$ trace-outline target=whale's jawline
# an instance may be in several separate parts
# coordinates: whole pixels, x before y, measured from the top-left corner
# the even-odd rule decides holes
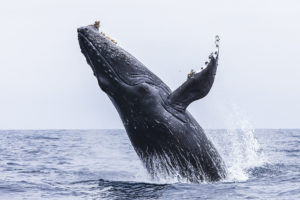
[[[109,67],[110,69],[119,80],[120,81],[121,81],[125,84],[129,86],[133,86],[121,77],[120,76],[114,69],[111,65],[104,57],[94,44],[83,34],[79,32],[78,34],[79,40],[80,42],[82,37],[90,46],[92,46],[95,51],[97,51],[97,56],[99,56],[102,62],[106,64],[105,65]],[[98,72],[96,68],[91,60],[91,59],[86,48],[88,48],[84,45],[80,45],[81,50],[83,50],[83,54],[88,58],[89,62],[88,62],[90,65],[93,71],[94,71],[94,75],[98,78]]]

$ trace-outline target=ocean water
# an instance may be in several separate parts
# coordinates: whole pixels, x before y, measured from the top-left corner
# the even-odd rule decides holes
[[[135,152],[124,130],[6,130],[0,130],[0,199],[215,199],[219,200],[236,199],[264,199],[293,200],[300,199],[300,130],[255,130],[242,128],[237,130],[206,130],[206,134],[211,138],[225,162],[228,170],[228,176],[225,180],[215,183],[208,183],[196,184],[165,178],[157,180],[151,180]]]

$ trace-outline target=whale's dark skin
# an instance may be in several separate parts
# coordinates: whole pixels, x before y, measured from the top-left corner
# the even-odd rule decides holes
[[[226,172],[223,161],[215,148],[205,134],[203,130],[197,122],[186,109],[190,103],[207,95],[212,86],[217,68],[218,52],[211,56],[206,68],[200,72],[192,74],[192,76],[177,89],[173,93],[164,82],[149,70],[137,59],[114,43],[103,34],[99,32],[98,27],[94,25],[89,26],[78,28],[78,37],[81,50],[92,69],[100,87],[109,97],[118,111],[131,142],[135,150],[149,172],[153,177],[162,176],[170,176],[182,178],[191,182],[212,181],[217,181],[226,177]]]

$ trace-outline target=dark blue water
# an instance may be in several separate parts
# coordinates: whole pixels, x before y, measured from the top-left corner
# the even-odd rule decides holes
[[[172,178],[163,178],[154,181],[150,179],[134,151],[124,130],[61,130],[9,131],[1,130],[0,135],[0,199],[131,199],[215,199],[219,200],[226,199],[285,199],[289,200],[300,199],[300,130],[206,130],[207,134],[212,140],[226,163],[229,175],[226,180],[216,183],[193,184],[182,182]]]

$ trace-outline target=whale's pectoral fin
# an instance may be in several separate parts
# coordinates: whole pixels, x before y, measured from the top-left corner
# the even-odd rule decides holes
[[[218,50],[218,45],[216,51],[212,53],[209,57],[209,61],[207,62],[206,63],[205,67],[201,68],[201,71],[197,72],[196,72],[192,70],[188,75],[188,79],[178,88],[169,95],[168,100],[169,104],[174,108],[181,111],[185,111],[185,110],[189,104],[196,100],[200,99],[206,96],[210,90],[213,84],[217,68],[218,62],[219,51]]]

